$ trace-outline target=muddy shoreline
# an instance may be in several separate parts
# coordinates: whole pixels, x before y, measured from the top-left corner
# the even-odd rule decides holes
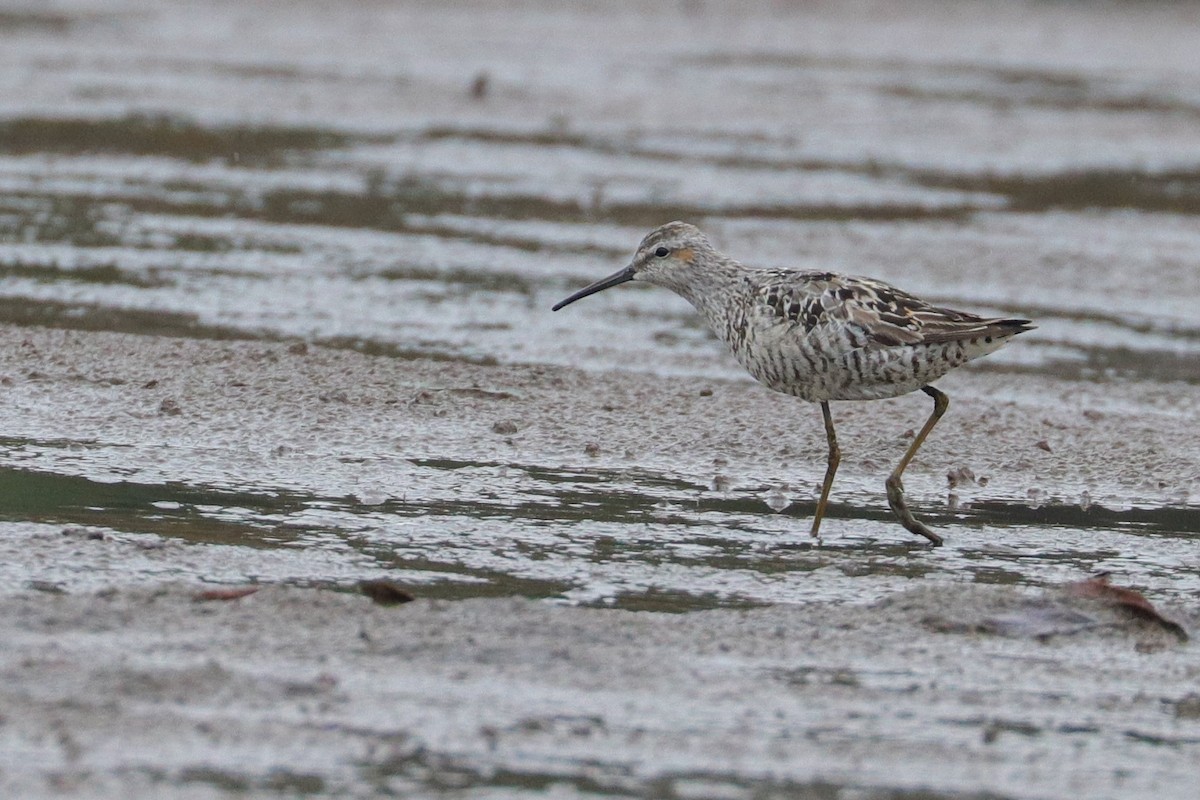
[[[757,5],[521,2],[210,2],[67,1],[0,11],[0,239],[0,638],[0,796],[26,798],[569,797],[1033,800],[1194,795],[1200,740],[1195,649],[1136,604],[1118,607],[1078,588],[1099,572],[1196,633],[1200,526],[1200,226],[1200,72],[1189,3],[855,2]],[[868,274],[947,307],[1035,320],[1037,330],[939,382],[951,409],[904,476],[910,504],[948,543],[935,551],[890,519],[882,482],[930,410],[924,395],[834,407],[844,457],[820,542],[806,536],[826,458],[819,409],[757,387],[673,294],[629,286],[551,314],[555,301],[621,266],[647,230],[679,217],[700,226],[722,250],[749,264]],[[362,580],[390,580],[417,599],[385,609],[358,593]]]
[[[1022,594],[1005,587],[914,588],[868,608],[815,604],[680,615],[564,607],[515,598],[416,602],[388,609],[346,592],[268,587],[239,601],[195,602],[195,586],[169,584],[66,595],[19,591],[0,600],[7,650],[2,665],[6,766],[1,780],[12,796],[284,796],[298,794],[344,797],[542,791],[651,797],[695,796],[1040,797],[1111,791],[1188,798],[1200,728],[1200,698],[1176,640],[1135,620],[1051,593]],[[1025,617],[1051,626],[1069,616],[1074,631],[1061,636],[998,636],[986,623]]]
[[[1127,467],[1109,472],[1110,493],[1142,491],[1158,451],[1152,437],[1142,443],[1062,402],[1084,388],[1065,383],[1021,394],[1010,375],[967,370],[946,384],[956,412],[915,468],[910,488],[920,509],[945,502],[945,468],[982,420],[991,422],[987,460],[974,463],[993,478],[975,491],[1001,508],[992,517],[942,516],[948,547],[927,549],[885,518],[876,457],[852,456],[823,545],[806,542],[803,499],[790,514],[772,514],[764,489],[784,465],[813,485],[821,475],[819,419],[800,426],[778,412],[812,410],[743,382],[397,359],[308,346],[195,340],[10,327],[0,329],[7,440],[5,480],[47,469],[66,475],[74,448],[83,480],[3,527],[5,653],[2,781],[13,796],[256,796],[559,791],[644,796],[715,796],[1036,797],[1123,790],[1185,798],[1200,732],[1188,644],[1126,614],[1063,596],[1062,585],[1112,567],[1188,628],[1199,622],[1186,575],[1169,572],[1169,537],[1113,532],[1125,548],[1098,562],[1074,558],[1042,522],[1014,523],[1002,509],[1024,508],[1029,466],[1048,487],[1087,482],[1078,457],[1053,458],[1013,422],[1033,418],[1055,433],[1055,450],[1124,448]],[[507,534],[500,516],[559,518],[574,537],[542,545],[576,552],[582,572],[566,583],[544,580],[511,557],[537,544],[513,538],[507,568],[466,555],[439,565],[333,543],[315,519],[341,505],[395,515],[394,543],[437,524],[436,491],[449,503],[495,503],[485,551]],[[597,483],[595,495],[570,494],[528,505],[529,479],[519,466],[529,452]],[[903,449],[899,433],[880,434],[872,403],[842,414],[845,440]],[[711,540],[677,537],[714,509],[741,521],[713,561]],[[383,609],[355,592],[358,580],[397,579],[421,600]],[[646,519],[649,537],[616,544],[602,528],[615,515]],[[212,586],[263,586],[242,600],[195,602],[195,595]],[[715,452],[724,473],[747,475],[764,486],[708,489]],[[485,481],[421,479],[421,471],[450,476],[481,464],[509,465]],[[712,593],[673,593],[671,573],[692,570],[681,587],[711,578]],[[427,504],[409,515],[394,497],[405,482]],[[274,505],[231,492],[251,475]],[[1153,405],[1166,415],[1191,412],[1166,390]],[[485,531],[461,529],[444,546],[462,549]],[[664,409],[629,425],[629,408]],[[106,485],[117,494],[100,508],[94,492]],[[793,440],[786,457],[762,444]],[[636,561],[654,565],[638,589]]]

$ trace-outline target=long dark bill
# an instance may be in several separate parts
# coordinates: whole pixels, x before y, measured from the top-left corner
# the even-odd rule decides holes
[[[552,311],[556,311],[582,298],[631,280],[634,276],[634,269],[631,265],[578,291],[552,307]]]

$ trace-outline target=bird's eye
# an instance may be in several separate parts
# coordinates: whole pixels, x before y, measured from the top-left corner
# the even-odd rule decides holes
[[[666,247],[659,246],[655,251],[655,256],[659,258],[665,258],[670,254],[670,250]]]

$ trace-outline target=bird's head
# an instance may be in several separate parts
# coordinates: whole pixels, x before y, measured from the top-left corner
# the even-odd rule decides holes
[[[676,221],[664,225],[651,232],[642,240],[631,262],[627,267],[576,292],[552,307],[556,311],[579,299],[629,281],[645,281],[652,284],[672,288],[686,284],[688,274],[704,256],[713,252],[712,246],[702,232],[693,225]]]

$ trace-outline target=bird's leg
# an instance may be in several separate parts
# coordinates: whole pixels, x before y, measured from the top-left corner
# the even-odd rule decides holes
[[[821,405],[829,447],[827,468],[820,497],[815,513],[810,533],[811,537],[819,537],[819,528],[825,512],[833,480],[840,461],[840,453],[828,401],[822,401]]]
[[[926,537],[935,547],[943,544],[943,539],[919,521],[914,518],[905,501],[903,486],[901,479],[902,474],[928,435],[948,408],[948,396],[932,386],[924,386],[921,390],[934,399],[934,409],[925,424],[917,435],[898,465],[886,481],[887,495],[890,508],[899,518],[903,526],[911,532]]]

